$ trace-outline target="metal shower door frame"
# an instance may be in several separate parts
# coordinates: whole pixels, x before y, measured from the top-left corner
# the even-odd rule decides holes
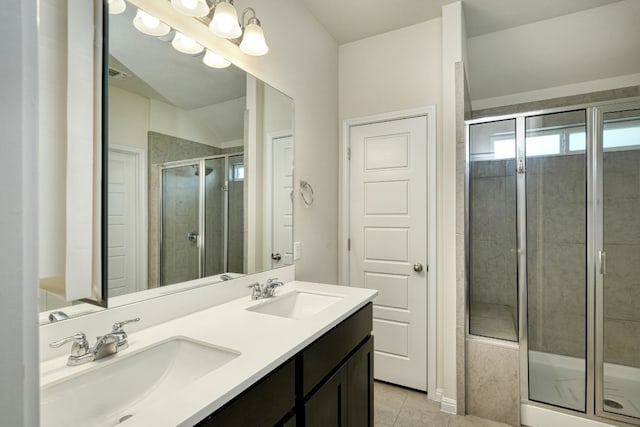
[[[602,134],[604,113],[640,109],[640,98],[545,109],[469,120],[465,122],[466,136],[465,185],[465,229],[466,279],[465,324],[466,336],[508,347],[510,342],[495,338],[479,337],[470,334],[469,323],[469,251],[470,247],[469,230],[470,131],[470,125],[516,119],[516,169],[521,160],[525,173],[516,173],[516,202],[518,270],[517,274],[518,298],[518,331],[520,355],[520,403],[536,406],[571,415],[601,421],[606,419],[634,424],[638,424],[639,419],[604,411],[603,407],[604,391],[603,352],[604,320],[602,258],[598,255],[604,251],[603,208],[603,148]],[[586,247],[586,354],[585,413],[530,400],[529,395],[528,325],[526,211],[526,132],[525,121],[527,117],[567,112],[584,109],[586,116],[586,208],[587,212]]]
[[[159,262],[160,286],[164,286],[163,268],[163,231],[162,227],[163,221],[163,210],[164,196],[163,187],[164,171],[168,169],[173,169],[186,166],[197,166],[199,171],[206,171],[206,162],[209,160],[224,159],[224,178],[223,191],[224,195],[223,206],[223,262],[225,273],[228,269],[228,258],[229,232],[228,228],[229,204],[229,157],[240,156],[244,156],[243,152],[236,152],[226,154],[183,160],[167,162],[158,165],[158,204],[157,208],[158,228],[158,239],[160,254]],[[198,197],[198,237],[197,241],[198,253],[198,278],[203,278],[206,274],[206,173],[198,173],[199,182]]]

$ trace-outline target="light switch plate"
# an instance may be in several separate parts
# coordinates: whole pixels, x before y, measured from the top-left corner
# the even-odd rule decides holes
[[[294,261],[299,260],[300,260],[301,256],[301,242],[297,241],[298,242],[294,242],[293,251]]]

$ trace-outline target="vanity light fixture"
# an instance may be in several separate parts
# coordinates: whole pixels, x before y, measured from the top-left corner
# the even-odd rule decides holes
[[[212,6],[214,11],[209,27],[212,32],[219,37],[226,38],[231,40],[240,39],[240,48],[244,53],[254,56],[260,56],[268,53],[268,47],[265,41],[263,30],[254,9],[250,7],[245,9],[242,14],[242,19],[239,23],[236,9],[233,5],[233,0],[216,0],[219,1]],[[250,12],[252,16],[246,22],[245,17]]]
[[[108,10],[109,10],[109,14],[118,14],[123,13],[126,9],[126,4],[124,0],[107,0]]]
[[[240,22],[232,0],[169,0],[174,9],[185,15],[193,17],[206,24],[208,21],[210,31],[219,37],[228,39],[239,46],[240,50],[247,55],[258,56],[265,55],[269,50],[264,37],[264,32],[253,8],[249,7],[244,9]],[[171,31],[170,27],[153,16],[139,9],[133,22],[134,26],[140,31],[146,34],[159,37],[166,35]],[[204,47],[192,39],[176,31],[172,44],[174,48],[181,52],[194,55],[202,52]],[[226,59],[214,60],[212,54],[206,55],[203,61],[209,66],[218,68],[229,65]],[[114,3],[114,11],[117,4],[124,4],[124,0],[107,0],[110,6]]]
[[[212,68],[224,68],[228,67],[231,63],[220,55],[208,49],[207,49],[205,54],[203,58],[203,63],[208,66]]]
[[[237,11],[233,5],[233,0],[222,0],[215,4],[214,5],[214,12],[209,27],[212,33],[222,38],[233,39],[239,38],[243,33],[238,21]]]
[[[185,15],[195,17],[202,17],[208,15],[210,9],[208,5],[205,0],[171,0],[171,4],[173,8]]]
[[[264,35],[260,22],[257,17],[253,8],[248,8],[244,10],[242,17],[243,25],[245,21],[245,16],[249,11],[253,16],[248,19],[246,26],[244,26],[242,40],[239,46],[242,51],[246,54],[254,56],[261,56],[266,54],[269,50],[265,40]]]
[[[171,29],[168,25],[162,22],[157,18],[147,13],[140,9],[139,8],[133,21],[135,28],[144,33],[148,35],[154,36],[158,37],[163,36],[169,33]]]
[[[176,31],[173,39],[171,43],[174,48],[180,52],[193,55],[201,53],[205,48],[194,40],[177,31]]]

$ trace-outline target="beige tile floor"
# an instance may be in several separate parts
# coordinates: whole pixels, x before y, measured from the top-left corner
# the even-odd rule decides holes
[[[374,418],[376,427],[507,427],[507,425],[472,416],[460,416],[452,415],[441,412],[439,403],[428,399],[427,394],[377,381],[374,386],[374,407],[375,411]]]

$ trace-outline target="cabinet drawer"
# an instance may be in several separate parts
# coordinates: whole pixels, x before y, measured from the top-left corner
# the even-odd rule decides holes
[[[302,395],[305,399],[311,391],[336,369],[347,356],[365,339],[372,333],[372,302],[368,304],[313,343],[301,353],[302,375]]]
[[[295,361],[292,359],[282,365],[256,384],[238,396],[229,403],[197,424],[197,426],[205,426],[209,427],[218,426],[223,427],[236,426],[273,427],[283,420],[286,415],[293,412],[295,404]]]

